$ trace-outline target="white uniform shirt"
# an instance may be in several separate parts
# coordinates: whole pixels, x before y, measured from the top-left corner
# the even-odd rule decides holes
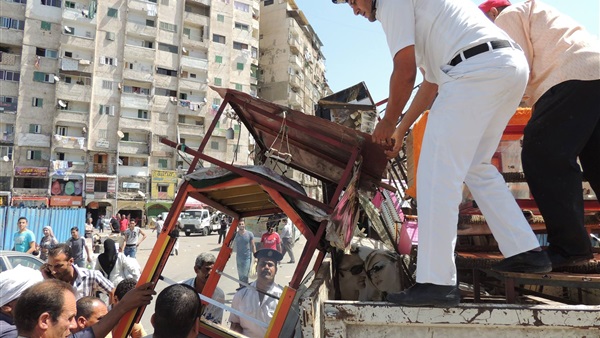
[[[262,322],[269,324],[275,312],[278,302],[278,300],[265,295],[261,304],[259,294],[256,290],[249,288],[243,288],[234,295],[232,302],[232,307]],[[228,320],[232,323],[239,323],[243,329],[243,334],[251,338],[263,338],[268,330],[246,319],[231,313]],[[274,282],[267,293],[280,297],[282,293],[282,288]],[[256,287],[256,281],[249,285]]]
[[[507,34],[497,27],[479,10],[475,4],[468,0],[378,0],[377,5],[376,19],[381,22],[383,29],[385,33],[392,58],[402,49],[411,45],[415,46],[416,65],[425,69],[425,80],[439,85],[450,79],[442,72],[442,67],[450,62],[459,52],[484,42],[496,40],[510,40]]]
[[[221,324],[223,315],[223,308],[221,308],[211,304],[208,304],[205,309],[202,315],[204,319],[213,322],[217,324]],[[223,304],[225,303],[225,295],[222,289],[216,287],[211,298],[214,300],[219,302]],[[195,288],[195,281],[196,277],[194,277],[181,282],[181,284],[185,284]]]

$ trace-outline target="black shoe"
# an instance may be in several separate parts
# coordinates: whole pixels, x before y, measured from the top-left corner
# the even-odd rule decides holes
[[[292,260],[287,262],[289,263],[287,264],[293,264],[296,262]]]
[[[460,303],[460,292],[456,286],[448,286],[425,283],[418,283],[400,293],[391,293],[387,295],[386,299],[390,302],[405,306],[415,306],[453,307],[456,306]]]
[[[491,270],[499,272],[535,273],[547,273],[552,271],[552,264],[546,252],[544,251],[528,251],[504,259],[491,267]]]
[[[555,269],[570,267],[586,264],[590,260],[594,258],[593,254],[573,256],[564,256],[557,252],[552,250],[548,250],[547,253],[550,260],[552,264],[552,268]]]

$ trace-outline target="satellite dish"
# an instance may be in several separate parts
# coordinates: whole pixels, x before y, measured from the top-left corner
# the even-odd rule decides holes
[[[184,53],[188,52],[187,51],[185,47],[182,47],[183,54]]]
[[[82,127],[82,132],[85,133],[87,132],[87,128],[85,127],[86,126]]]
[[[122,131],[118,130],[117,132],[117,136],[118,135],[120,139],[124,138],[125,135],[124,134]]]
[[[123,165],[123,161],[119,158],[117,161],[118,165]]]
[[[2,159],[4,160],[2,161],[8,162],[9,161],[9,157],[6,155],[5,156],[4,155]]]
[[[58,100],[58,104],[62,107],[63,107],[63,108],[67,106],[67,105],[64,101],[60,100]]]
[[[54,75],[53,77],[55,81],[55,82],[59,82],[60,80],[60,78],[58,76]]]
[[[137,192],[139,196],[142,196],[140,197],[145,198],[145,193],[143,193],[143,192],[138,190]]]
[[[204,104],[205,103],[207,103],[207,100],[205,96],[203,99]]]
[[[64,28],[65,31],[69,33],[71,33],[72,32],[70,28],[69,27],[65,25]]]

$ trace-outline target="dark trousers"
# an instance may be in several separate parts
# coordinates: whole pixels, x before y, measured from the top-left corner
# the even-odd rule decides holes
[[[218,244],[221,244],[221,241],[225,239],[226,234],[227,230],[226,229],[224,230],[219,230]]]
[[[589,256],[591,252],[591,242],[584,226],[584,216],[582,182],[584,176],[590,184],[596,195],[600,195],[600,80],[593,81],[566,81],[551,88],[535,103],[531,119],[525,128],[522,153],[522,162],[525,175],[532,194],[546,223],[550,249],[565,256]],[[578,157],[582,167],[577,162]]]
[[[295,259],[293,251],[294,241],[290,238],[283,238],[282,241],[282,247],[283,253],[282,251],[282,256],[283,258],[287,252],[290,258],[290,262],[295,262]]]

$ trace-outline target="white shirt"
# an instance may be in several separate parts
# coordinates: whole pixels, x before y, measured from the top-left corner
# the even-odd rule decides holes
[[[126,241],[126,245],[135,245],[139,244],[137,243],[140,231],[140,228],[136,226],[136,228],[135,226],[132,232],[132,230],[128,228],[124,233],[124,234]]]
[[[218,307],[212,304],[208,304],[205,309],[202,315],[204,319],[213,322],[217,324],[221,324],[223,315],[223,308]],[[225,295],[222,289],[216,287],[211,298],[214,300],[219,302],[223,304],[225,303]],[[185,284],[195,288],[195,281],[196,277],[194,277],[181,282],[181,284]]]
[[[261,304],[258,292],[250,288],[243,288],[234,295],[232,302],[232,307],[258,320],[269,324],[273,316],[277,306],[278,300],[265,295]],[[265,336],[267,329],[259,326],[252,322],[246,319],[230,313],[229,320],[232,323],[239,323],[243,329],[243,334],[251,338],[261,338]],[[280,297],[282,293],[282,288],[274,282],[267,293]],[[256,281],[249,285],[256,287]]]
[[[288,218],[287,222],[282,231],[280,236],[282,239],[286,238],[291,239],[292,235],[292,223],[290,219]]]
[[[108,276],[108,279],[116,286],[123,280],[127,278],[133,278],[139,280],[141,273],[141,268],[139,264],[136,259],[125,256],[122,252],[117,252],[117,258],[116,262],[111,272]],[[102,268],[97,257],[95,266],[95,270],[100,270],[106,277],[106,272]]]
[[[497,27],[479,10],[475,4],[468,0],[378,0],[376,17],[381,23],[386,36],[392,59],[402,49],[411,45],[415,46],[416,65],[425,69],[425,80],[440,85],[448,79],[442,71],[442,66],[446,65],[461,51],[484,42],[496,40],[510,40],[507,34]]]

